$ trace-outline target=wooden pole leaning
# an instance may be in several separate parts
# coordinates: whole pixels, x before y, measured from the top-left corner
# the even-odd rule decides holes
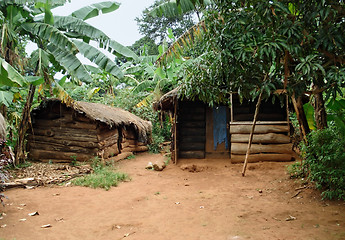
[[[245,159],[242,172],[242,176],[244,177],[245,175],[246,169],[248,162],[248,158],[250,154],[250,150],[253,138],[255,128],[258,115],[261,102],[262,98],[263,90],[263,88],[262,88],[257,102],[255,112],[252,126],[251,131],[249,137],[248,145]]]

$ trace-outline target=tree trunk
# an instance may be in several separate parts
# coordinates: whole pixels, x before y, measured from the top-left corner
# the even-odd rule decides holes
[[[291,98],[292,98],[293,105],[296,113],[297,119],[299,123],[300,133],[303,140],[307,143],[307,136],[310,132],[310,130],[306,117],[303,107],[302,97],[300,96],[296,98],[294,94]]]
[[[25,145],[24,143],[26,131],[27,131],[29,123],[31,122],[30,116],[30,112],[36,87],[30,84],[30,88],[28,93],[27,100],[22,113],[22,117],[18,130],[18,137],[15,154],[15,165],[17,165],[23,162],[24,162],[25,158],[25,152],[24,154]]]
[[[317,129],[322,129],[327,128],[327,116],[325,106],[325,104],[322,93],[317,85],[315,85],[313,86],[314,98],[314,115]]]

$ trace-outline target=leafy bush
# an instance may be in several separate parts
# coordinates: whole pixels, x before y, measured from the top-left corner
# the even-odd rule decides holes
[[[308,178],[316,184],[317,188],[323,190],[322,195],[324,199],[341,199],[345,200],[345,138],[334,125],[326,129],[311,132],[308,138],[308,145],[302,143],[302,156],[305,160],[302,167],[308,170]]]
[[[112,166],[108,166],[104,164],[97,158],[95,158],[92,162],[92,166],[94,171],[92,174],[77,178],[72,181],[73,184],[79,186],[84,186],[94,188],[105,188],[103,189],[108,190],[113,186],[117,186],[119,182],[129,179],[128,175],[124,173],[116,172],[114,172],[114,170]]]

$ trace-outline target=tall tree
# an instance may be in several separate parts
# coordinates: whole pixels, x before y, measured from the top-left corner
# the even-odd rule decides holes
[[[318,129],[326,127],[326,112],[324,108],[324,93],[336,95],[345,84],[345,80],[342,73],[345,69],[344,55],[345,41],[343,37],[345,33],[344,10],[344,2],[327,0],[321,1],[313,0],[309,1],[289,0],[280,1],[246,0],[240,0],[224,1],[216,0],[214,6],[207,14],[205,21],[206,32],[198,57],[192,60],[184,72],[185,93],[189,95],[199,95],[199,97],[213,101],[221,101],[231,91],[238,92],[242,97],[251,98],[257,96],[261,88],[265,89],[264,93],[268,96],[277,88],[284,88],[289,95],[298,97],[308,91],[314,97],[316,120]]]
[[[165,39],[168,39],[168,28],[172,29],[174,35],[179,36],[181,35],[192,26],[194,25],[193,15],[196,11],[192,11],[184,14],[179,14],[171,16],[163,15],[152,14],[153,9],[155,9],[163,3],[168,1],[164,0],[155,0],[154,4],[144,10],[141,17],[137,17],[136,20],[139,27],[139,32],[145,36],[155,41],[158,45],[162,44]]]

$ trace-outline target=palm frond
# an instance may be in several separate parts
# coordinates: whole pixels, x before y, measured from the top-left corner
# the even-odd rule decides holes
[[[62,49],[60,50],[65,50],[70,51],[76,53],[77,49],[77,48],[71,40],[67,37],[59,30],[53,26],[45,23],[26,23],[22,25],[23,29],[32,34],[51,43],[56,47]]]
[[[112,1],[105,1],[107,2],[102,2],[93,4],[89,6],[87,6],[75,11],[70,15],[77,18],[78,18],[82,20],[86,20],[97,16],[102,12],[103,14],[115,11],[116,10],[120,7],[120,3],[119,3]]]
[[[83,82],[87,83],[91,83],[92,79],[85,67],[75,55],[68,51],[63,51],[59,49],[52,45],[51,45],[47,47],[49,48],[48,49],[51,53],[51,54],[59,64],[65,68],[72,76],[78,79]]]
[[[118,78],[120,79],[123,78],[123,73],[122,71],[114,62],[98,49],[86,43],[81,41],[73,40],[73,42],[78,48],[81,54],[92,62],[96,64],[101,68]]]
[[[194,41],[201,38],[203,34],[206,30],[204,21],[201,21],[193,26],[189,29],[183,34],[173,43],[171,45],[158,59],[156,62],[159,65],[163,64],[167,62],[173,57],[177,58],[181,58],[185,48],[189,48],[193,46]]]

